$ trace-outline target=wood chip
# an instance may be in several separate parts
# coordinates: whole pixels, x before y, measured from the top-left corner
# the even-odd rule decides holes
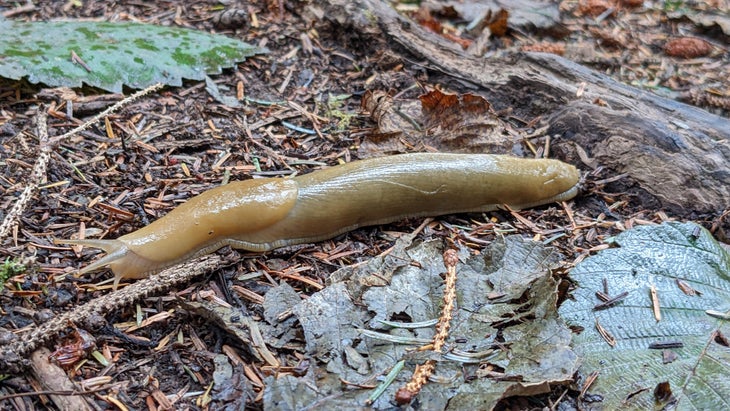
[[[605,329],[599,322],[598,318],[596,318],[595,321],[595,325],[596,329],[602,337],[611,347],[615,347],[616,343],[616,339],[612,336],[612,334]]]
[[[653,285],[650,285],[650,293],[652,304],[654,317],[657,322],[661,321],[661,315],[660,306],[659,302],[658,295],[655,285],[651,284]]]

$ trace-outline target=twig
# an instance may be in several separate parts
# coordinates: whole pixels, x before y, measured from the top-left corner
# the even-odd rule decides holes
[[[54,146],[60,142],[89,128],[98,121],[132,102],[137,99],[162,88],[164,84],[160,83],[157,83],[145,89],[141,90],[118,102],[108,108],[85,122],[81,125],[62,135],[54,138],[50,140],[53,146]]]
[[[36,7],[33,3],[29,1],[29,2],[22,6],[19,6],[13,9],[5,11],[2,14],[3,17],[8,18],[13,17],[17,15],[25,13],[30,12],[36,9]]]
[[[29,181],[19,198],[8,213],[3,221],[0,225],[0,240],[6,236],[10,230],[18,224],[19,219],[36,190],[40,181],[45,177],[48,163],[50,159],[51,146],[48,142],[47,126],[46,122],[47,118],[47,113],[41,109],[36,118],[36,124],[40,148],[40,153],[33,167]]]
[[[55,337],[72,323],[84,323],[95,315],[101,315],[127,306],[145,297],[159,293],[179,284],[189,282],[191,278],[221,267],[223,259],[215,253],[199,259],[169,268],[146,279],[140,280],[129,286],[90,301],[69,311],[63,313],[26,333],[20,335],[18,340],[6,345],[0,345],[0,369],[13,372],[25,367],[23,357]]]
[[[36,124],[39,141],[39,149],[40,153],[35,163],[29,179],[30,183],[26,186],[21,195],[6,216],[0,225],[0,241],[4,238],[12,228],[16,227],[21,216],[38,187],[39,182],[45,177],[52,150],[62,141],[90,127],[98,121],[128,104],[136,99],[159,89],[163,86],[160,82],[134,94],[118,102],[94,117],[87,121],[83,124],[60,136],[49,139],[47,131],[47,112],[41,109],[36,117]]]
[[[433,352],[440,352],[445,344],[453,314],[454,305],[456,297],[456,266],[458,262],[458,256],[456,250],[450,249],[444,252],[444,264],[447,269],[443,300],[444,302],[439,320],[439,322],[436,327],[437,332],[433,339]],[[430,359],[423,364],[417,366],[410,381],[404,386],[399,389],[396,394],[395,399],[399,404],[406,404],[411,402],[413,398],[417,395],[432,374],[436,364],[436,360]]]

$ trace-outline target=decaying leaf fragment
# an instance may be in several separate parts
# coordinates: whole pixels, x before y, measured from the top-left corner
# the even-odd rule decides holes
[[[266,378],[265,407],[285,404],[295,410],[316,404],[318,408],[333,409],[368,403],[373,409],[390,408],[396,392],[424,360],[434,360],[436,365],[433,377],[441,382],[423,385],[417,399],[423,409],[490,409],[504,396],[533,394],[548,391],[551,384],[570,381],[579,361],[569,346],[570,332],[556,315],[557,285],[550,273],[550,268],[557,265],[559,257],[544,245],[515,236],[497,240],[479,256],[470,256],[466,248],[458,251],[455,309],[444,353],[413,351],[437,333],[432,321],[441,313],[444,279],[443,245],[439,240],[412,244],[413,236],[407,235],[401,237],[388,253],[355,267],[346,267],[333,274],[327,287],[291,308],[299,322],[312,363],[304,376],[284,375]],[[370,387],[378,382],[372,378],[386,374],[401,360],[405,361],[404,369],[378,398],[372,400]],[[485,296],[497,289],[504,297],[497,301],[489,301]],[[417,327],[397,327],[398,323],[422,324]],[[493,372],[479,372],[486,367]]]
[[[461,95],[445,93],[439,90],[433,90],[419,97],[419,101],[411,100],[396,102],[386,93],[381,91],[369,91],[363,98],[362,108],[369,112],[378,126],[377,131],[371,134],[361,145],[358,153],[362,158],[411,151],[438,151],[447,152],[504,154],[513,152],[517,143],[517,134],[497,117],[488,101],[482,97],[474,94],[465,94]]]

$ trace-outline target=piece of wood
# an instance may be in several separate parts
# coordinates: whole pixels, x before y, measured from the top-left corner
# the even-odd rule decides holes
[[[77,395],[64,395],[50,394],[49,396],[57,408],[61,410],[75,410],[82,411],[91,409],[84,396],[82,392],[68,377],[64,370],[49,360],[51,352],[46,347],[42,347],[31,354],[31,367],[32,371],[44,389],[53,392],[81,392]]]
[[[388,48],[404,56],[404,61],[424,66],[430,71],[434,83],[455,80],[474,87],[498,109],[512,108],[516,114],[528,119],[541,116],[549,123],[548,134],[554,137],[551,143],[551,154],[578,165],[582,162],[579,152],[583,151],[590,159],[583,169],[601,166],[614,175],[627,174],[606,187],[606,191],[626,193],[626,199],[635,205],[650,210],[664,209],[677,216],[694,219],[700,215],[716,217],[730,207],[730,121],[697,108],[622,84],[608,77],[555,55],[540,53],[522,53],[506,58],[482,58],[469,55],[453,43],[426,30],[395,12],[386,1],[375,0],[327,0],[314,3],[326,20],[357,36],[375,49]]]

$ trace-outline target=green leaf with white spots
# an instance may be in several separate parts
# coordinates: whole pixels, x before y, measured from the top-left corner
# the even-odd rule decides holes
[[[207,74],[220,73],[222,68],[230,67],[252,55],[266,53],[266,49],[258,48],[232,38],[188,29],[136,23],[84,22],[65,21],[51,22],[22,22],[0,19],[0,76],[16,80],[26,76],[31,83],[43,83],[50,86],[80,87],[82,83],[113,92],[121,92],[123,85],[133,88],[144,88],[159,82],[173,86],[182,86],[182,79],[203,80]]]

